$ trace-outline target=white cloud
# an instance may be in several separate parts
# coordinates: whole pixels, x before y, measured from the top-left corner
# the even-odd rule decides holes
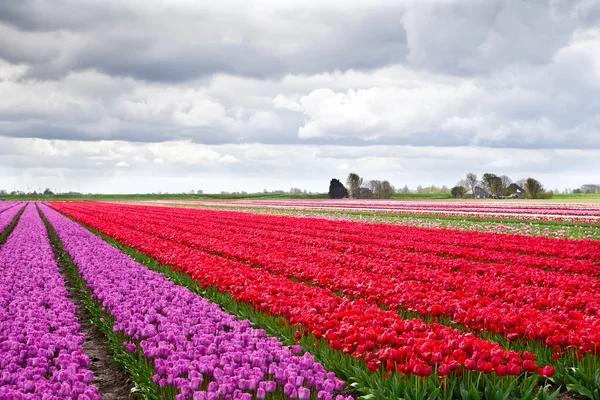
[[[600,3],[592,0],[539,2],[454,0],[359,2],[271,1],[211,3],[142,1],[108,3],[67,0],[54,4],[24,0],[0,3],[0,169],[31,180],[44,168],[60,170],[62,179],[98,174],[101,188],[127,178],[143,167],[166,174],[194,174],[196,170],[208,171],[216,183],[240,174],[261,189],[265,172],[273,182],[289,182],[292,178],[314,187],[322,174],[333,175],[363,167],[370,173],[404,182],[448,179],[452,183],[467,170],[495,169],[514,174],[545,174],[550,182],[562,182],[564,173],[553,167],[559,164],[576,176],[589,177],[588,169],[566,167],[565,159],[581,164],[565,150],[581,150],[591,158],[600,147]],[[308,177],[299,174],[306,165]]]
[[[491,171],[511,176],[514,180],[529,176],[537,177],[548,187],[575,187],[594,181],[595,173],[600,167],[600,150],[507,149],[470,146],[456,147],[414,146],[394,146],[278,145],[250,144],[204,145],[187,142],[169,142],[158,144],[134,143],[122,151],[123,142],[105,140],[95,151],[97,159],[90,159],[87,142],[0,138],[0,188],[48,186],[61,186],[65,192],[80,184],[85,191],[102,192],[187,192],[193,188],[213,192],[242,190],[289,189],[290,184],[315,191],[326,191],[330,178],[343,179],[348,172],[355,171],[367,179],[387,179],[397,186],[408,185],[413,188],[420,184],[452,185],[470,171],[480,174]],[[140,154],[153,163],[136,163],[132,160]],[[45,151],[51,145],[62,150],[58,152]],[[114,163],[97,160],[120,160]]]
[[[221,157],[218,160],[219,163],[238,163],[241,161],[235,157],[231,155],[225,155]]]

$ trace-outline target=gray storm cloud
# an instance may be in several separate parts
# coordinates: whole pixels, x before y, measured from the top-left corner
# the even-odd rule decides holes
[[[0,3],[0,134],[5,148],[0,153],[1,186],[36,178],[35,168],[61,168],[55,179],[77,178],[92,172],[99,177],[94,190],[108,191],[116,184],[103,184],[117,175],[119,183],[144,168],[165,174],[211,174],[214,180],[247,174],[268,175],[276,182],[296,179],[315,189],[332,174],[345,175],[346,168],[376,172],[386,164],[397,185],[424,180],[453,184],[464,172],[489,166],[510,174],[547,171],[548,186],[566,185],[575,168],[583,179],[594,178],[585,168],[594,164],[581,159],[600,149],[600,7],[599,1],[466,1],[450,0],[365,2],[270,1],[202,3],[183,1],[25,1]],[[35,160],[34,143],[53,143],[67,149],[77,149],[85,143],[101,152],[131,146],[139,156],[97,160],[76,151],[59,161],[51,157]],[[348,153],[336,167],[319,174],[321,149]],[[199,155],[185,153],[189,163],[168,155],[178,146],[198,146]],[[471,155],[472,151],[502,157],[492,166]],[[419,154],[419,168],[402,175],[412,154]],[[443,175],[427,170],[441,163],[448,169]],[[303,162],[308,175],[296,175],[297,163]],[[252,159],[254,153],[270,153],[270,159]],[[381,147],[388,147],[393,154],[381,155]],[[507,156],[521,152],[525,160]],[[236,150],[222,152],[224,145]]]

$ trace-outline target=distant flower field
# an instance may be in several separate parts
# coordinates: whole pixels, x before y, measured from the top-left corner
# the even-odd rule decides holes
[[[591,239],[600,240],[600,204],[572,204],[519,202],[515,200],[505,201],[466,201],[462,200],[444,201],[437,200],[431,201],[342,200],[262,201],[251,200],[241,201],[149,201],[142,204],[166,205],[176,207],[194,207],[244,211],[263,214],[286,215],[377,223],[387,223],[428,228],[443,228],[498,233],[578,239]]]
[[[386,216],[410,212],[441,213],[467,209],[474,215],[487,212],[538,217],[543,211],[560,219],[550,223],[567,224],[566,217],[594,227],[600,209],[592,205],[564,207],[515,203],[508,207],[471,203],[433,202],[263,202],[220,202],[219,209],[86,202],[14,203],[0,204],[0,232],[4,232],[0,263],[3,272],[0,341],[0,398],[101,398],[81,337],[62,279],[70,282],[124,370],[133,380],[137,397],[153,399],[442,399],[555,398],[560,395],[600,399],[600,241],[537,236],[430,226],[386,220]],[[315,203],[328,210],[315,219]],[[222,207],[251,208],[253,212],[227,210]],[[27,301],[26,290],[34,290],[37,296]],[[352,203],[359,213],[344,214]],[[27,334],[15,334],[15,323]],[[53,332],[69,332],[59,339]],[[364,213],[378,211],[371,219]]]
[[[211,201],[199,202],[177,201],[181,204],[194,204],[260,208],[264,207],[280,209],[313,210],[364,211],[386,213],[470,217],[485,218],[519,218],[529,220],[543,220],[574,221],[595,224],[600,223],[600,204],[566,204],[544,203],[518,202],[513,200],[501,202],[487,201],[422,201],[416,200],[408,201],[386,200],[347,200],[295,200],[291,201],[283,200],[263,200]]]

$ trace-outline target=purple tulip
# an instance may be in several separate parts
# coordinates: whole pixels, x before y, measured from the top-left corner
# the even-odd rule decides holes
[[[2,233],[12,222],[16,216],[23,207],[23,203],[15,203],[11,202],[4,204],[0,204],[0,233]]]
[[[81,348],[84,338],[75,315],[75,305],[68,300],[65,285],[54,258],[45,226],[40,217],[34,204],[28,204],[15,228],[0,251],[0,321],[0,369],[2,373],[0,385],[0,398],[38,398],[42,399],[57,398],[69,399],[76,398],[100,399],[97,388],[89,385],[93,378],[93,373],[85,368],[89,365],[89,360]],[[0,211],[0,231],[6,228],[22,208],[22,204]]]
[[[162,388],[178,389],[185,399],[245,398],[249,395],[261,398],[280,389],[291,398],[325,389],[331,399],[338,381],[333,373],[325,375],[325,369],[308,353],[298,356],[303,351],[299,345],[290,349],[274,338],[267,337],[264,330],[253,329],[249,321],[240,321],[225,312],[217,305],[170,281],[161,274],[151,271],[82,227],[42,204],[41,209],[55,230],[94,297],[115,319],[114,330],[129,337],[124,346],[132,345],[154,364],[156,375],[152,378]],[[206,392],[198,392],[204,383]]]

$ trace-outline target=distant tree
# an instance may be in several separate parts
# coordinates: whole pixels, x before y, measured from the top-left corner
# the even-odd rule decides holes
[[[475,193],[475,189],[479,183],[479,181],[477,175],[473,173],[468,173],[465,178],[465,183],[467,186],[467,188],[471,190],[473,194]]]
[[[6,190],[2,189],[0,189],[0,195],[6,195],[8,194]]]
[[[467,193],[470,189],[470,185],[468,184],[466,179],[462,179],[454,186],[457,187],[462,187],[466,190],[463,191],[465,192],[464,195],[465,197]]]
[[[527,179],[523,178],[519,180],[516,183],[519,187],[525,190],[526,180]]]
[[[337,199],[344,198],[348,196],[348,191],[342,183],[337,179],[331,179],[329,189],[329,198],[333,199]]]
[[[505,175],[502,175],[500,178],[502,182],[503,188],[504,189],[506,189],[509,185],[513,183],[511,178]]]
[[[401,189],[400,193],[405,194],[409,194],[410,192],[410,190],[408,186],[406,185]]]
[[[503,194],[504,190],[504,186],[501,178],[500,178],[496,176],[492,179],[490,186],[490,191],[492,195],[494,195],[499,196]]]
[[[490,191],[491,191],[491,187],[493,182],[497,177],[495,174],[491,173],[485,173],[482,178],[482,181],[485,187]]]
[[[291,188],[290,190],[290,194],[294,195],[298,195],[302,194],[302,189],[298,188]]]
[[[460,186],[460,185],[452,188],[451,191],[452,196],[456,198],[461,198],[465,196],[467,191],[467,190],[464,186]]]
[[[389,199],[395,191],[395,189],[393,185],[391,185],[389,181],[385,180],[384,180],[382,184],[381,193],[381,198]]]
[[[200,195],[203,194],[203,190],[196,190],[196,194]]]
[[[372,180],[366,183],[365,186],[366,188],[370,189],[374,198],[380,198],[385,199],[390,198],[394,191],[394,187],[388,181]]]
[[[43,192],[43,195],[54,195],[54,194],[50,188],[46,188]]]
[[[574,189],[572,193],[575,194],[580,194],[582,193],[581,189]]]
[[[347,178],[347,188],[349,193],[352,198],[361,198],[360,192],[361,193],[360,187],[361,188],[363,184],[363,180],[358,174],[354,173],[350,173]]]
[[[418,185],[416,189],[416,193],[418,194],[422,194],[424,191],[423,192],[423,187],[420,185]]]
[[[580,190],[584,193],[589,194],[596,193],[600,193],[600,185],[596,184],[585,184],[581,186]]]
[[[382,181],[378,180],[370,180],[366,182],[365,182],[363,186],[369,189],[372,193],[372,197],[378,198],[379,197],[379,193],[382,183]]]
[[[543,192],[543,187],[541,183],[535,179],[533,178],[528,178],[525,182],[524,188],[527,193],[528,197],[533,199],[537,199],[539,195]]]
[[[371,198],[373,197],[373,193],[370,188],[362,187],[359,189],[360,195],[359,193],[359,198]]]

